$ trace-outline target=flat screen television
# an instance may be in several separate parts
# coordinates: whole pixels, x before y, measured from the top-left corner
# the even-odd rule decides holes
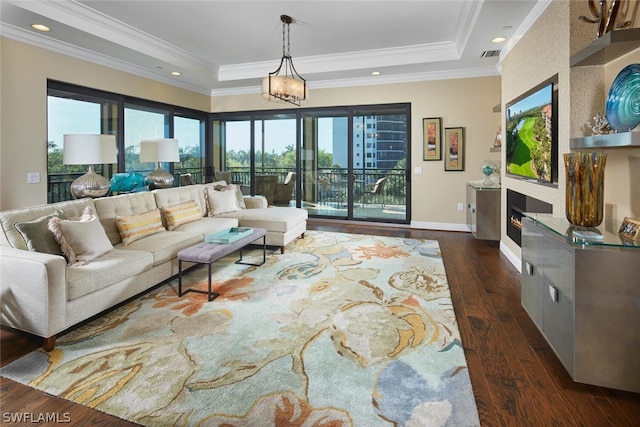
[[[506,144],[506,175],[548,185],[557,184],[558,172],[558,101],[557,92],[558,76],[556,75],[537,85],[525,93],[506,104],[506,126],[505,130]]]

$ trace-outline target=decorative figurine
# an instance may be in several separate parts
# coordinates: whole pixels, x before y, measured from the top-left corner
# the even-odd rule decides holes
[[[584,124],[590,129],[593,135],[602,135],[609,134],[611,131],[608,121],[605,115],[600,115],[602,114],[598,113],[593,117],[595,123],[588,122]]]
[[[585,15],[579,16],[579,20],[589,23],[594,23],[598,24],[598,30],[595,38],[599,38],[605,34],[615,29],[627,28],[631,23],[631,21],[625,21],[616,25],[615,22],[618,12],[622,0],[612,0],[611,5],[607,12],[607,0],[600,0],[600,8],[597,7],[594,0],[588,0],[589,10],[594,17],[592,18],[584,16]]]

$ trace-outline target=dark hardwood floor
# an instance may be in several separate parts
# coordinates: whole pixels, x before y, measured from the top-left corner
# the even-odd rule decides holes
[[[468,233],[443,232],[365,225],[311,221],[307,229],[430,239],[439,240],[444,260],[482,426],[609,426],[622,427],[640,426],[640,395],[576,383],[572,380],[520,304],[520,274],[500,252],[497,242],[477,241]],[[0,424],[6,423],[8,414],[29,412],[34,414],[47,413],[69,414],[72,425],[134,425],[105,414],[35,390],[3,378],[0,381],[0,406],[3,418]],[[1,363],[5,364],[37,348],[41,344],[38,339],[2,328],[0,335]]]

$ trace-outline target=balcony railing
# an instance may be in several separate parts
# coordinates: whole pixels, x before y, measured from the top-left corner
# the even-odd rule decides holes
[[[52,203],[74,199],[70,191],[70,187],[73,181],[85,173],[55,173],[48,175],[47,202]],[[201,168],[186,168],[178,169],[174,169],[175,186],[180,186],[180,174],[191,173],[194,180],[198,183],[203,183],[203,174]],[[141,171],[134,171],[146,175],[153,170],[143,170]]]
[[[379,178],[386,177],[387,181],[384,192],[380,197],[385,204],[405,205],[406,201],[406,171],[402,169],[376,169],[365,174],[356,171],[353,176],[354,188],[353,194],[357,199],[366,188],[372,186]],[[71,183],[84,173],[65,173],[48,175],[48,203],[51,203],[74,199],[69,190]],[[346,193],[348,178],[348,172],[341,168],[321,168],[310,182],[317,184],[325,179],[331,183],[343,183]],[[202,168],[187,168],[179,169],[175,168],[174,173],[174,186],[180,186],[180,174],[191,173],[196,183],[204,183]],[[232,183],[250,185],[250,169],[246,168],[230,168],[226,170],[232,173]],[[283,182],[289,172],[294,170],[288,168],[258,168],[255,173],[262,175],[277,175],[279,182]],[[144,175],[148,174],[151,170],[137,171]],[[303,180],[303,185],[308,181]]]
[[[407,186],[406,177],[406,171],[403,169],[377,169],[372,171],[367,171],[365,175],[362,171],[354,172],[354,196],[357,200],[364,191],[370,190],[378,179],[386,177],[387,181],[384,192],[380,197],[385,204],[389,204],[406,205],[406,190]],[[339,183],[343,185],[345,194],[346,194],[348,182],[348,171],[342,168],[321,168],[312,178],[311,182],[317,185],[317,192],[323,191],[319,182],[323,181],[335,184]],[[225,169],[232,174],[232,182],[246,185],[250,185],[250,172],[248,167],[232,168]],[[294,169],[288,168],[261,168],[256,170],[256,174],[263,175],[278,175],[278,182],[283,182],[289,172],[294,171]],[[308,181],[302,180],[303,186]]]

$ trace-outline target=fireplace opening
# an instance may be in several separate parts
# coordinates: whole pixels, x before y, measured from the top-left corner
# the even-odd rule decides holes
[[[507,189],[506,218],[506,222],[507,236],[511,238],[518,246],[521,246],[521,240],[522,218],[527,213],[552,213],[554,209],[552,205],[543,201],[509,189]]]
[[[523,213],[514,207],[512,207],[511,211],[510,220],[511,224],[515,227],[519,229],[523,228],[522,227],[522,221]]]

